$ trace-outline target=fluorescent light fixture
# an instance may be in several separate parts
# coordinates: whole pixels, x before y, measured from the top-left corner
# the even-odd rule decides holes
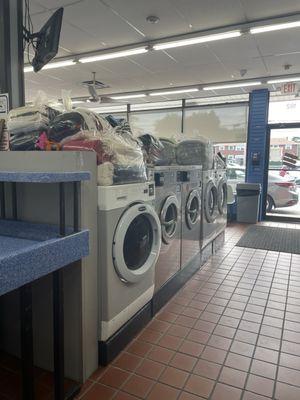
[[[72,104],[82,104],[86,102],[83,100],[72,100]]]
[[[47,64],[43,67],[42,71],[45,70],[58,68],[70,66],[77,64],[72,60],[63,60],[65,61],[60,61],[54,62]],[[33,72],[33,67],[31,66],[27,66],[25,67],[24,68],[24,73],[31,72]]]
[[[112,96],[108,96],[112,99],[117,100],[127,99],[136,98],[142,98],[147,96],[144,94],[133,94],[132,95],[128,95]]]
[[[252,34],[256,34],[274,31],[281,30],[296,28],[300,27],[300,21],[294,21],[292,22],[282,23],[278,24],[268,25],[259,27],[254,27],[250,29],[250,33]]]
[[[140,54],[147,53],[148,49],[145,47],[139,47],[141,48],[136,48],[127,50],[110,53],[102,54],[86,57],[80,58],[79,61],[81,63],[87,63],[91,62],[100,61],[118,58],[130,56]]]
[[[205,36],[195,37],[187,39],[182,39],[174,41],[167,42],[155,44],[153,47],[154,50],[161,50],[191,45],[209,42],[215,41],[232,38],[241,36],[241,31],[237,30],[233,31],[227,32],[222,33],[209,35]]]
[[[176,94],[187,93],[196,92],[200,90],[197,88],[192,88],[190,89],[175,90],[165,91],[153,92],[148,95],[153,96],[160,96]]]
[[[77,64],[72,60],[66,60],[62,61],[59,61],[47,64],[43,67],[43,70],[59,68],[64,67],[71,66]]]
[[[270,80],[266,82],[269,84],[284,83],[289,82],[293,82],[300,81],[300,77],[293,77],[289,78],[285,78]]]
[[[216,85],[207,86],[203,87],[203,90],[207,91],[212,90],[227,89],[236,88],[240,88],[244,87],[261,85],[261,82],[259,81],[255,81],[251,82],[248,82],[232,84]]]

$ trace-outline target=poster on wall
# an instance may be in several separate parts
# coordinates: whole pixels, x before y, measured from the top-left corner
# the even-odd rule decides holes
[[[0,119],[6,119],[9,111],[9,101],[8,94],[6,93],[4,94],[0,94]]]

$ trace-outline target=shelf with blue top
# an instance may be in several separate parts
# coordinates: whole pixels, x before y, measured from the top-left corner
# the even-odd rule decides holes
[[[80,182],[90,179],[90,172],[51,172],[47,173],[27,172],[0,171],[0,296],[18,289],[20,294],[22,381],[22,397],[27,400],[34,399],[34,381],[32,311],[32,283],[42,277],[51,274],[53,278],[53,323],[54,379],[54,399],[61,400],[74,398],[80,388],[79,384],[72,388],[70,392],[65,393],[64,386],[64,336],[63,277],[62,272],[63,268],[81,259],[89,254],[89,230],[79,230],[79,204]],[[18,220],[18,206],[17,187],[18,183],[59,184],[59,226],[27,222]],[[72,227],[66,227],[66,211],[65,184],[70,182],[73,186],[73,207],[74,211]],[[6,190],[11,190],[13,219],[6,219]]]

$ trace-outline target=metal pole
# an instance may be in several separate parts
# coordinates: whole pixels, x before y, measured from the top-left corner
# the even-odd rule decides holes
[[[23,0],[1,0],[0,3],[0,93],[9,93],[9,98],[10,108],[22,106],[25,104],[24,75],[23,37]]]

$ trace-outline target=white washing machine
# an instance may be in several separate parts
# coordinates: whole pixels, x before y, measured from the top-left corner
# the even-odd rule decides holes
[[[203,249],[211,245],[217,234],[218,226],[217,220],[218,214],[218,196],[217,179],[218,175],[216,170],[209,170],[207,171],[203,171],[203,191],[202,202],[203,200],[202,209],[202,215],[201,238],[201,248]]]
[[[100,341],[106,341],[145,305],[151,300],[154,292],[155,265],[159,255],[161,244],[161,231],[159,219],[154,208],[155,190],[155,184],[150,182],[116,186],[98,187],[98,228],[99,252],[98,256],[99,284],[99,316],[100,326],[99,335]]]
[[[181,184],[177,180],[177,169],[172,167],[155,167],[154,171],[156,196],[155,197],[155,208],[161,223],[162,243],[159,257],[156,264],[155,273],[155,291],[159,290],[166,282],[180,270],[181,244]]]
[[[218,235],[223,232],[224,232],[227,224],[227,180],[226,169],[218,169],[217,172],[217,179],[216,183],[217,191],[217,232],[216,234]]]
[[[181,177],[182,187],[182,224],[181,247],[181,269],[185,268],[194,259],[198,256],[200,256],[200,242],[201,220],[201,207],[202,199],[201,201],[202,191],[202,168],[199,166],[190,166],[182,169],[179,173]]]

